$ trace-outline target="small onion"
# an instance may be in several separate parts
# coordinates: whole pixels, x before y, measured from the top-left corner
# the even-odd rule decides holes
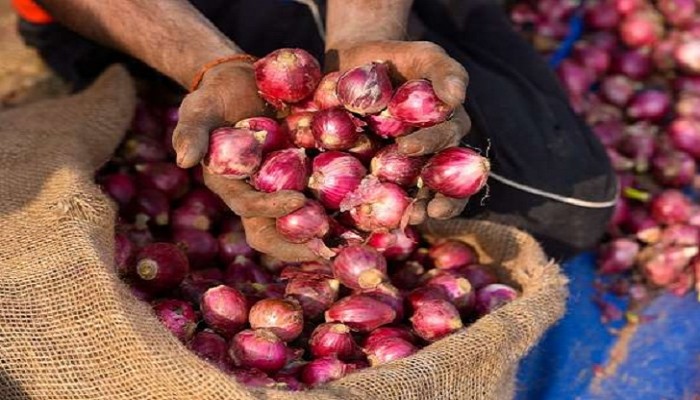
[[[350,295],[333,304],[325,313],[326,322],[340,322],[348,325],[351,329],[363,332],[369,332],[381,326],[392,322],[396,317],[396,313],[394,309],[382,302],[365,295]]]
[[[428,255],[433,261],[434,266],[439,269],[456,269],[471,264],[478,263],[478,258],[477,253],[473,247],[463,242],[455,240],[445,240],[430,247]]]
[[[387,268],[385,259],[378,251],[371,247],[363,245],[353,245],[342,249],[334,260],[332,265],[335,278],[339,280],[342,284],[352,289],[367,289],[375,287],[386,279]]]
[[[371,173],[382,181],[391,182],[404,187],[410,187],[415,186],[421,173],[421,170],[426,161],[426,157],[412,157],[406,156],[399,152],[397,144],[392,144],[381,149],[371,160]]]
[[[683,193],[678,190],[673,190],[669,189],[662,192],[653,198],[651,202],[650,209],[652,217],[658,222],[664,224],[668,224],[685,223],[690,218],[691,208],[691,202]]]
[[[441,151],[428,160],[421,175],[422,182],[429,188],[449,197],[458,198],[467,198],[477,193],[486,183],[490,169],[490,164],[488,159],[479,155],[476,151],[466,148],[453,147]]]
[[[194,334],[197,324],[197,317],[193,307],[190,303],[181,300],[173,299],[165,299],[157,302],[153,305],[153,309],[156,315],[163,325],[169,330],[183,343],[187,342]]]
[[[313,100],[321,110],[331,108],[338,107],[342,105],[336,93],[336,89],[340,73],[336,71],[325,75],[321,80],[313,95]]]
[[[396,90],[388,105],[388,110],[392,116],[405,123],[420,127],[426,127],[438,124],[444,121],[452,115],[453,109],[441,100],[436,95],[430,82],[424,79],[408,80]]]
[[[418,247],[419,236],[415,228],[408,226],[404,230],[398,229],[386,232],[373,231],[367,239],[367,244],[381,252],[387,260],[394,260],[401,261],[407,259],[414,251]]]
[[[247,243],[244,232],[236,231],[231,231],[233,232],[223,233],[217,237],[219,250],[218,257],[221,262],[225,264],[233,262],[238,256],[251,257],[254,255],[254,251]]]
[[[374,343],[370,346],[366,346],[364,350],[367,356],[371,366],[375,366],[393,361],[410,356],[418,351],[418,348],[410,342],[397,337],[391,337],[379,342]]]
[[[106,176],[100,181],[101,186],[109,195],[113,199],[121,206],[125,206],[133,199],[136,194],[136,188],[134,179],[131,175],[124,173],[115,173]]]
[[[317,326],[312,333],[309,342],[309,348],[313,357],[318,358],[332,356],[342,360],[347,360],[354,356],[356,352],[356,345],[349,327],[341,323],[324,323]]]
[[[153,188],[157,189],[163,193],[170,199],[175,199],[180,197],[185,194],[189,187],[189,175],[187,171],[178,167],[174,164],[166,162],[159,162],[157,163],[144,163],[135,165],[134,168],[137,172],[136,178],[139,186],[147,188]]]
[[[415,344],[416,338],[407,326],[383,326],[369,333],[363,342],[363,347],[373,347],[388,339],[397,338]]]
[[[186,255],[176,246],[169,243],[154,243],[145,246],[136,256],[135,273],[135,279],[140,283],[150,292],[156,293],[168,291],[178,286],[189,272],[189,265]]]
[[[310,163],[305,153],[304,149],[295,148],[276,151],[268,155],[263,162],[259,170],[253,177],[251,181],[256,190],[268,193],[284,190],[288,190],[303,191],[307,184],[310,173]]]
[[[321,357],[313,360],[305,366],[301,374],[301,381],[312,387],[320,385],[341,378],[355,369],[352,366],[341,361],[334,357]]]
[[[314,114],[313,112],[298,112],[290,115],[286,117],[284,122],[289,132],[290,137],[295,146],[307,149],[312,149],[317,147],[317,143],[311,128],[311,124]]]
[[[464,313],[470,310],[474,304],[474,292],[470,283],[467,279],[450,273],[442,273],[431,278],[425,283],[428,286],[440,287],[446,295],[448,299],[460,312]]]
[[[320,111],[314,114],[311,124],[312,132],[317,143],[323,148],[329,150],[346,150],[353,147],[358,138],[361,131],[354,121],[352,115],[340,108],[333,108]]]
[[[312,174],[309,180],[309,187],[316,198],[327,208],[334,210],[339,209],[341,203],[347,195],[356,189],[367,172],[361,162],[354,157],[346,153],[330,151],[321,154],[314,158],[312,162]]]
[[[264,132],[264,140],[262,143],[262,151],[264,155],[274,151],[284,149],[291,146],[289,133],[286,125],[279,124],[273,119],[266,117],[253,117],[238,121],[234,127],[237,128],[246,129],[257,132]]]
[[[201,358],[212,363],[213,365],[221,366],[226,363],[228,355],[227,354],[227,346],[226,339],[212,331],[206,330],[195,334],[188,344],[188,349],[195,353]]]
[[[456,308],[450,302],[443,300],[436,299],[434,300],[427,300],[418,306],[415,310],[413,315],[410,319],[414,330],[418,336],[428,341],[434,341],[444,337],[462,328],[463,324]]]
[[[225,127],[219,128],[212,132],[209,139],[209,150],[203,161],[203,165],[210,173],[223,176],[227,178],[238,179],[247,178],[255,172],[260,164],[262,153],[262,145],[265,135],[264,131],[258,132],[246,129],[232,128]]]
[[[276,222],[276,227],[281,236],[293,243],[304,243],[314,238],[321,238],[326,235],[329,229],[328,217],[320,203],[312,200],[307,200],[304,206],[297,210],[277,219]]]
[[[367,115],[365,119],[372,132],[381,137],[387,139],[395,138],[409,134],[415,129],[412,126],[393,117],[387,109],[378,114]]]
[[[370,175],[364,178],[356,190],[346,196],[341,203],[340,211],[348,211],[356,227],[364,231],[387,230],[396,229],[401,225],[410,205],[410,201],[405,191],[395,184],[387,182],[381,182],[375,177]]]
[[[287,342],[294,340],[300,335],[303,329],[303,314],[301,306],[294,300],[268,299],[259,300],[250,310],[249,315],[250,324],[253,329],[262,328],[267,328],[284,341]]]
[[[274,334],[271,330],[265,329],[253,329],[239,332],[232,339],[229,349],[229,355],[234,362],[236,366],[247,368],[253,368],[268,372],[274,372],[283,368],[287,361],[287,348],[284,342]]]
[[[172,241],[182,248],[185,252],[192,268],[201,268],[209,266],[215,260],[219,253],[218,242],[209,232],[197,229],[185,228],[175,228],[172,233]]]
[[[502,284],[492,284],[484,287],[477,291],[475,309],[480,316],[492,312],[517,298],[518,294],[512,287]]]
[[[372,62],[361,66],[353,68],[343,73],[339,78],[337,82],[336,93],[339,100],[346,109],[354,113],[362,115],[378,113],[387,106],[392,96],[392,86],[389,76],[387,64],[382,62]]]
[[[230,337],[241,329],[247,321],[248,315],[248,307],[245,297],[237,290],[231,287],[223,285],[219,285],[208,290],[203,294],[200,305],[203,319],[210,327],[226,337]]]
[[[288,103],[297,102],[312,94],[321,79],[321,72],[319,63],[311,54],[301,49],[278,49],[257,61],[254,65],[256,82],[263,97],[272,104],[276,106],[283,102]]]
[[[302,307],[305,319],[313,320],[322,315],[337,299],[340,285],[338,280],[318,278],[317,279],[307,278],[296,278],[289,281],[285,290],[285,295],[296,299]]]

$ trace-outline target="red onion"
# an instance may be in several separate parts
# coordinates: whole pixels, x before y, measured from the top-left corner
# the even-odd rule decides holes
[[[210,173],[223,176],[227,178],[238,179],[247,178],[255,172],[260,164],[262,153],[262,144],[265,139],[265,131],[258,132],[246,129],[223,127],[215,130],[211,133],[209,141],[209,150],[203,161],[203,165]]]
[[[137,282],[142,283],[144,287],[151,292],[164,292],[177,287],[187,274],[189,270],[188,260],[180,249],[175,245],[168,243],[154,243],[145,246],[136,256],[135,275]]]
[[[600,272],[605,274],[618,273],[631,269],[634,265],[636,257],[640,249],[639,244],[633,240],[625,238],[617,238],[602,247],[598,259],[598,264]]]
[[[321,110],[337,107],[342,105],[336,93],[336,89],[340,75],[340,73],[336,71],[325,75],[321,80],[313,95],[313,100]]]
[[[267,284],[272,282],[272,278],[267,271],[247,257],[243,256],[238,256],[226,267],[223,281],[228,285],[236,288],[242,290],[248,285],[252,283]]]
[[[609,53],[604,49],[589,45],[577,45],[574,50],[573,58],[577,61],[591,71],[597,76],[599,76],[607,72],[611,63],[611,58]]]
[[[398,185],[387,182],[382,183],[375,177],[370,175],[364,178],[357,189],[343,199],[340,210],[349,212],[357,228],[364,231],[387,230],[395,229],[400,226],[410,205],[410,201],[407,195]]]
[[[271,118],[263,117],[253,117],[239,121],[235,124],[235,128],[245,129],[256,132],[264,132],[264,139],[262,143],[262,151],[264,155],[274,151],[285,149],[291,146],[289,133],[286,125],[281,125]]]
[[[153,236],[149,229],[145,227],[139,227],[135,225],[131,225],[124,229],[124,233],[128,238],[135,246],[138,249],[142,248],[148,244],[153,242],[154,240]]]
[[[421,276],[425,273],[425,268],[419,263],[415,261],[406,261],[405,263],[397,267],[390,277],[391,277],[390,281],[401,290],[410,290],[416,287],[421,280]]]
[[[681,224],[675,224],[667,227],[661,231],[659,242],[664,245],[691,246],[700,246],[700,228],[691,225]]]
[[[512,287],[502,284],[492,284],[484,287],[477,291],[475,309],[479,315],[484,315],[494,311],[506,304],[514,300],[518,297],[518,293]]]
[[[223,368],[224,371],[234,376],[237,382],[241,384],[249,387],[272,388],[276,387],[276,382],[265,373],[262,371],[255,369],[243,369]]]
[[[539,18],[538,14],[533,9],[531,5],[524,3],[515,3],[510,9],[509,16],[511,21],[512,21],[517,25],[526,25],[530,26],[535,24]]]
[[[371,173],[384,182],[390,182],[405,187],[410,187],[415,186],[420,175],[421,169],[426,161],[426,157],[412,157],[406,156],[399,152],[397,144],[391,144],[381,149],[371,161]]]
[[[670,72],[676,68],[676,62],[674,59],[674,54],[675,50],[678,45],[678,41],[677,37],[673,35],[669,35],[652,48],[651,57],[654,65],[660,72]]]
[[[297,210],[277,219],[276,224],[277,231],[287,240],[293,243],[304,243],[314,238],[321,238],[326,235],[329,229],[328,217],[323,208],[318,202],[311,200],[307,200],[304,206]]]
[[[387,139],[395,138],[409,134],[415,129],[412,126],[393,117],[387,109],[378,114],[368,115],[364,118],[372,132],[381,137]]]
[[[326,322],[341,322],[349,326],[351,329],[363,332],[369,332],[381,326],[392,322],[396,317],[396,311],[384,303],[366,295],[351,295],[340,300],[334,304],[326,311],[325,316]]]
[[[394,321],[397,322],[402,320],[404,316],[404,298],[401,292],[394,286],[391,283],[383,282],[372,288],[357,291],[356,293],[368,296],[389,306],[394,310],[396,315]]]
[[[138,164],[134,167],[137,172],[137,181],[139,186],[147,188],[154,188],[159,190],[171,199],[175,199],[181,197],[188,190],[189,184],[189,175],[187,171],[178,167],[174,164],[166,162],[160,162],[156,163],[150,163]]]
[[[343,362],[334,357],[324,357],[315,359],[306,365],[301,374],[301,381],[312,387],[320,385],[341,378],[347,374],[354,371],[354,368],[349,364]]]
[[[691,210],[691,202],[683,193],[677,190],[670,189],[662,192],[652,199],[650,207],[652,217],[658,222],[664,224],[669,224],[684,223],[689,219]]]
[[[190,271],[189,277],[196,281],[207,280],[212,280],[223,281],[224,274],[220,269],[215,267],[210,267],[212,268],[207,268],[198,270]]]
[[[172,210],[170,218],[172,228],[196,229],[206,231],[210,229],[212,222],[210,217],[202,210],[195,206],[191,206],[186,203]]]
[[[565,20],[573,14],[579,4],[575,1],[571,0],[541,0],[537,2],[537,8],[546,20],[559,20],[563,19]]]
[[[425,283],[428,286],[440,287],[447,297],[450,302],[461,312],[467,312],[474,304],[474,292],[470,283],[467,279],[450,273],[442,273],[431,278]]]
[[[219,230],[222,234],[231,232],[244,233],[243,225],[241,219],[236,215],[230,214],[221,221],[219,225]]]
[[[324,323],[317,326],[312,333],[309,342],[309,348],[312,355],[316,358],[327,357],[331,356],[343,360],[351,359],[356,353],[357,348],[349,327],[341,323]]]
[[[257,190],[268,193],[284,190],[290,190],[303,191],[306,187],[310,171],[310,163],[303,149],[294,148],[290,149],[280,150],[269,154],[262,164],[259,170],[253,177],[251,181],[253,185]]]
[[[285,295],[295,298],[301,305],[306,319],[313,320],[323,314],[337,299],[339,290],[339,281],[334,279],[319,279],[297,278],[289,281],[286,287]]]
[[[218,366],[223,365],[227,359],[227,344],[225,339],[212,331],[207,330],[196,333],[188,344],[188,349],[195,353],[201,358]]]
[[[273,273],[277,273],[281,271],[286,267],[293,264],[273,257],[268,254],[260,254],[259,262],[262,267],[269,271]]]
[[[244,232],[230,232],[228,233],[224,233],[218,236],[218,238],[219,260],[223,263],[227,264],[235,260],[238,256],[251,257],[254,255],[254,251],[248,244],[246,240]]]
[[[223,285],[219,285],[208,290],[202,295],[200,306],[203,319],[210,327],[226,337],[230,337],[241,329],[247,321],[248,313],[248,307],[245,297],[237,290],[231,287]]]
[[[667,129],[667,134],[674,146],[678,149],[688,153],[697,159],[700,158],[700,122],[695,120],[683,118],[678,118],[669,125]]]
[[[633,49],[620,52],[613,58],[613,69],[621,75],[637,81],[646,79],[653,71],[653,66],[651,58],[648,51],[637,50]]]
[[[271,330],[265,329],[253,329],[239,332],[232,339],[229,349],[229,355],[234,362],[236,366],[247,368],[253,368],[268,372],[274,372],[283,368],[287,360],[287,348],[284,342],[274,334]]]
[[[119,275],[125,276],[131,272],[131,267],[134,256],[135,248],[134,244],[130,240],[127,235],[118,232],[115,236],[115,249],[114,260],[115,268]]]
[[[141,229],[145,229],[147,222],[159,226],[167,225],[169,221],[169,203],[167,197],[161,192],[155,189],[150,189],[144,188],[139,191],[131,204],[127,208],[133,216],[135,224]]]
[[[213,263],[218,254],[218,242],[209,232],[196,229],[177,228],[172,231],[172,241],[183,248],[187,256],[192,267],[196,268],[200,268],[208,266]]]
[[[427,300],[415,309],[413,316],[410,319],[415,333],[423,339],[429,341],[434,341],[442,338],[462,328],[463,324],[456,308],[450,302],[443,300],[436,299],[434,300]]]
[[[677,76],[674,81],[674,89],[679,92],[686,94],[700,95],[700,76]]]
[[[640,255],[640,262],[643,271],[649,281],[654,285],[663,286],[669,285],[678,280],[680,276],[690,263],[691,259],[698,254],[698,247],[652,247],[645,249],[644,254]]]
[[[667,22],[677,27],[683,27],[693,20],[697,14],[697,7],[694,0],[660,0],[656,3],[658,8],[664,16]]]
[[[589,36],[589,41],[592,46],[602,49],[607,52],[611,53],[618,48],[619,44],[618,37],[614,34],[608,31],[599,31],[597,32],[592,32]]]
[[[206,278],[195,278],[191,275],[183,280],[179,286],[178,290],[182,297],[190,301],[195,304],[199,304],[205,292],[214,287],[221,285],[221,280]]]
[[[346,151],[355,157],[359,160],[365,165],[369,165],[370,161],[376,154],[383,145],[383,144],[373,137],[365,134],[361,134],[355,144],[349,149]]]
[[[282,280],[287,280],[300,278],[309,279],[329,279],[333,278],[332,267],[324,262],[309,262],[298,265],[291,265],[284,268],[278,277]]]
[[[592,125],[602,122],[612,122],[610,121],[621,122],[623,119],[622,111],[618,107],[605,103],[596,96],[591,96],[589,100],[589,108],[586,114],[586,122]]]
[[[448,301],[448,296],[441,287],[437,286],[422,286],[410,292],[406,297],[407,304],[414,310],[420,308],[424,304],[430,301],[435,300],[441,300]]]
[[[115,173],[105,176],[101,181],[101,186],[106,193],[122,207],[130,203],[136,193],[136,187],[133,179],[129,174],[123,173]]]
[[[652,172],[657,181],[665,186],[676,187],[683,187],[692,183],[697,169],[696,162],[691,156],[684,152],[680,151],[669,151],[655,155],[652,159]]]
[[[697,120],[700,119],[700,96],[696,95],[688,94],[682,94],[677,100],[675,104],[675,111],[679,117],[689,118]]]
[[[353,245],[342,249],[334,260],[332,265],[335,278],[339,280],[342,284],[352,289],[367,289],[375,287],[387,278],[386,274],[387,270],[386,261],[378,251],[371,247],[364,245]]]
[[[441,151],[429,159],[422,172],[421,179],[426,186],[446,196],[456,198],[467,198],[479,192],[486,183],[490,169],[490,164],[488,159],[479,155],[476,151],[466,148],[453,147]]]
[[[578,96],[582,95],[588,91],[593,82],[593,74],[581,65],[574,61],[570,60],[564,60],[559,66],[557,70],[557,74],[567,93]]]
[[[302,309],[298,302],[294,300],[270,299],[259,300],[250,310],[249,315],[250,324],[253,329],[262,328],[267,328],[281,339],[286,342],[294,340],[301,334],[304,323]]]
[[[311,124],[314,114],[313,112],[301,112],[299,113],[295,113],[290,115],[285,118],[285,123],[291,139],[294,145],[301,148],[312,149],[318,147],[311,128]]]
[[[339,209],[341,203],[345,197],[356,189],[367,172],[363,165],[354,157],[348,154],[334,151],[330,151],[321,154],[314,158],[312,164],[312,174],[309,180],[309,185],[315,197],[327,208],[334,210]]]
[[[692,74],[700,74],[700,38],[695,38],[682,42],[676,48],[674,54],[674,59],[682,69]]]
[[[633,97],[627,109],[627,114],[632,118],[654,121],[658,121],[669,113],[671,106],[671,98],[667,92],[652,89],[643,91]]]
[[[618,11],[622,15],[626,15],[634,12],[646,7],[647,3],[643,0],[614,0],[615,5]]]
[[[498,278],[493,269],[487,266],[478,264],[472,264],[454,271],[458,275],[466,278],[470,283],[473,289],[477,290],[487,285],[498,282]]]
[[[594,30],[610,30],[615,28],[619,25],[620,17],[618,11],[613,3],[608,1],[600,1],[591,4],[586,10],[585,17],[586,26]]]
[[[474,248],[466,243],[454,240],[446,240],[433,245],[429,250],[429,256],[433,261],[435,267],[439,269],[454,269],[478,262],[478,256]]]
[[[664,34],[663,20],[657,12],[649,9],[645,9],[628,14],[624,17],[619,27],[619,33],[622,40],[626,45],[633,48],[644,47],[650,47],[657,43]]]
[[[156,110],[150,105],[142,101],[138,101],[136,105],[130,128],[135,134],[153,137],[158,137],[162,135],[162,130],[155,112]]]
[[[400,261],[408,258],[418,246],[419,236],[415,229],[408,225],[404,230],[398,229],[386,232],[372,232],[367,240],[367,244],[380,251],[387,260],[396,260]]]
[[[606,100],[615,105],[622,107],[629,103],[635,92],[635,83],[629,78],[623,75],[613,75],[604,78],[601,83],[600,91]]]
[[[401,339],[410,343],[415,344],[416,338],[407,326],[383,326],[369,333],[363,342],[363,346],[366,348],[370,347],[374,347],[386,340],[396,338]]]
[[[623,134],[624,126],[621,121],[607,121],[605,122],[601,122],[591,127],[593,131],[599,139],[603,145],[609,148],[617,145],[621,142],[623,138]]]
[[[372,62],[361,66],[353,68],[345,72],[338,78],[336,90],[337,97],[345,108],[354,113],[362,115],[378,113],[384,109],[388,104],[392,96],[392,87],[389,75],[388,65],[383,62]]]
[[[181,206],[185,206],[190,208],[194,211],[205,214],[212,219],[219,219],[224,213],[229,212],[229,209],[221,199],[209,189],[202,187],[198,187],[188,192],[181,200]]]
[[[371,346],[366,346],[364,350],[368,357],[371,366],[382,364],[397,360],[411,355],[418,351],[418,348],[410,342],[397,337],[391,337],[379,342],[375,343]]]
[[[316,141],[323,148],[329,150],[346,150],[353,147],[359,136],[361,130],[355,123],[352,116],[346,111],[340,108],[332,108],[319,111],[314,114],[311,124],[311,129]]]
[[[160,322],[170,331],[183,343],[187,342],[194,334],[197,324],[197,317],[192,305],[185,301],[174,299],[165,299],[157,302],[153,305],[153,309]]]
[[[449,118],[453,114],[453,109],[437,97],[430,82],[424,79],[408,80],[396,90],[388,105],[388,112],[397,119],[408,124],[420,127],[426,127],[438,124]]]
[[[142,162],[155,162],[164,161],[168,156],[167,151],[159,141],[153,138],[144,136],[134,136],[136,137],[131,137],[124,142],[122,151],[122,155],[129,163]]]
[[[322,77],[319,62],[309,53],[301,49],[279,49],[258,60],[254,65],[256,82],[262,96],[273,105],[278,106],[282,103],[292,103],[297,102],[312,94]]]
[[[645,172],[648,168],[649,161],[655,151],[656,129],[646,122],[641,122],[628,127],[625,137],[618,147],[622,153],[633,158],[637,172]]]

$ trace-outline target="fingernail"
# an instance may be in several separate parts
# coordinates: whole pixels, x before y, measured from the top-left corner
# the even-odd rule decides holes
[[[184,163],[187,161],[189,154],[190,153],[186,150],[185,150],[177,153],[177,165],[182,168]]]
[[[450,96],[458,102],[461,103],[465,97],[466,93],[466,88],[463,80],[456,76],[448,76],[446,79],[446,86]]]

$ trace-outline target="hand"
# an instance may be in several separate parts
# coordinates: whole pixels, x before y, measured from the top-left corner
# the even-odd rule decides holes
[[[177,162],[180,167],[188,168],[198,164],[207,152],[210,132],[220,126],[231,125],[245,118],[262,115],[264,111],[264,104],[258,94],[251,65],[247,63],[225,63],[210,70],[206,73],[198,89],[185,97],[180,108],[178,124],[173,135],[173,145],[177,153]],[[282,191],[268,194],[256,191],[244,181],[224,178],[208,173],[205,167],[204,174],[205,184],[225,202],[237,215],[241,215],[248,243],[257,250],[286,261],[303,261],[317,258],[307,246],[289,243],[281,238],[276,231],[274,218],[285,215],[301,207],[305,201],[303,193],[291,191]]]
[[[465,100],[468,75],[463,66],[453,59],[439,46],[430,42],[413,42],[385,40],[346,45],[341,45],[328,55],[326,68],[330,70],[338,70],[342,71],[377,60],[389,61],[393,77],[400,81],[422,78],[430,80],[438,97],[455,109],[454,116],[449,120],[437,125],[419,130],[411,134],[397,139],[399,150],[406,155],[415,156],[434,153],[448,147],[457,146],[462,138],[467,134],[471,127],[471,122],[462,104]],[[425,188],[419,194],[410,218],[410,224],[420,224],[428,217],[438,219],[448,219],[460,214],[466,205],[468,199],[454,199],[438,194],[431,198],[429,191]]]

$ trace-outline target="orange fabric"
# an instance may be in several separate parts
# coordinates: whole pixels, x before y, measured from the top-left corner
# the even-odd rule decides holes
[[[29,22],[37,24],[45,24],[53,22],[53,18],[33,0],[11,0],[11,4],[21,18]]]

